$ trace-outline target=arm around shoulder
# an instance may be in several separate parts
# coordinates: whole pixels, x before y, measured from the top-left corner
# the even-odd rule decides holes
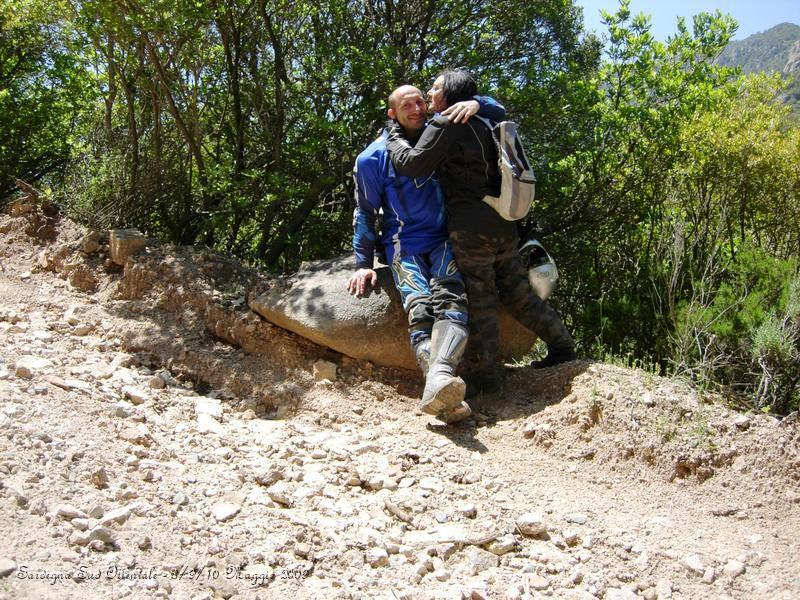
[[[416,145],[412,146],[404,134],[402,129],[399,125],[389,129],[387,148],[396,170],[403,175],[411,177],[426,176],[432,173],[444,160],[447,156],[450,148],[452,137],[448,132],[449,119],[443,116],[437,116],[426,126]]]

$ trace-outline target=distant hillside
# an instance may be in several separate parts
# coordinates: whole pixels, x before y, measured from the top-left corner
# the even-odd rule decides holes
[[[732,41],[718,59],[719,64],[726,66],[740,66],[744,73],[763,71],[779,72],[793,77],[794,81],[787,93],[786,101],[794,106],[796,110],[800,110],[800,26],[789,23],[782,23],[768,30],[751,36],[741,41]]]

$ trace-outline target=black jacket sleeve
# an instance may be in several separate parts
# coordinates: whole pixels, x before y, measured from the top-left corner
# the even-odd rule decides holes
[[[420,138],[414,146],[406,139],[402,128],[398,124],[388,128],[387,148],[396,170],[400,174],[411,177],[426,176],[430,174],[446,159],[453,144],[454,136],[454,126],[449,126],[450,122],[446,117],[436,116],[425,128]]]

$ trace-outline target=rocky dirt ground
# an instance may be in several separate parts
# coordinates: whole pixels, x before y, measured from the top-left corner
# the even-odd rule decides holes
[[[480,400],[475,418],[450,428],[414,411],[421,384],[418,374],[382,369],[329,352],[266,323],[247,309],[247,293],[259,275],[200,249],[153,247],[119,267],[107,260],[105,241],[38,207],[15,206],[0,224],[0,598],[564,598],[577,599],[800,598],[800,438],[797,414],[784,419],[738,414],[680,381],[599,363],[581,362],[539,372],[509,367],[505,393]]]

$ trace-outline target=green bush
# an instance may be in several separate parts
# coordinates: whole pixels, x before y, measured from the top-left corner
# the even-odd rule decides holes
[[[773,257],[757,248],[740,254],[722,273],[723,280],[714,293],[695,292],[693,299],[680,305],[673,342],[676,370],[689,376],[702,386],[719,387],[733,394],[749,408],[764,409],[783,414],[797,408],[797,387],[800,370],[800,355],[798,351],[800,308],[800,282],[797,259],[783,260]]]
[[[800,277],[794,277],[789,286],[789,299],[782,315],[772,314],[753,330],[751,353],[752,358],[760,370],[755,398],[757,408],[766,409],[782,414],[800,408],[800,321]]]

